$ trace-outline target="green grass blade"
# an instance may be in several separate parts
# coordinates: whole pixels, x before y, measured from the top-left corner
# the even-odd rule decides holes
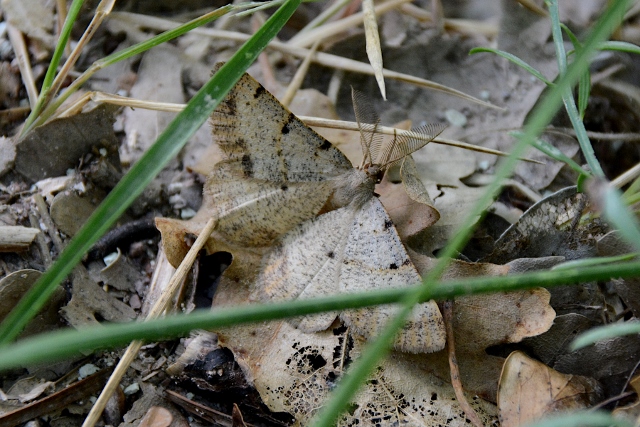
[[[269,19],[212,78],[193,98],[186,107],[169,125],[154,144],[120,181],[67,246],[53,266],[45,272],[32,288],[21,300],[0,326],[0,344],[5,344],[14,339],[46,302],[55,288],[71,271],[90,247],[117,219],[172,157],[177,154],[191,136],[206,120],[211,113],[259,54],[284,25],[299,5],[300,0],[287,0]]]
[[[587,163],[595,176],[604,177],[604,173],[596,157],[586,131],[572,93],[571,87],[567,87],[563,93],[563,102],[568,115],[576,133],[577,138],[583,154]],[[551,20],[552,32],[555,47],[559,70],[559,75],[563,76],[567,68],[566,55],[559,18],[557,0],[544,0],[548,7]],[[584,73],[588,71],[588,66],[583,68],[580,77],[584,78]]]
[[[582,175],[590,176],[591,174],[557,148],[545,141],[539,138],[537,138],[533,141],[532,145],[537,149],[551,158],[558,161],[562,162],[566,164],[573,170],[579,174]],[[509,133],[515,137],[520,138],[523,136],[522,132],[516,131]]]
[[[496,49],[483,47],[478,47],[470,50],[469,54],[474,54],[482,52],[488,52],[496,54],[503,57],[513,63],[519,66],[524,69],[544,83],[548,86],[553,86],[553,83],[547,79],[544,75],[536,69],[518,57],[514,55],[507,52]]]
[[[602,43],[599,47],[600,50],[613,51],[619,51],[636,54],[640,54],[640,47],[634,44],[626,42],[618,41],[609,41]]]
[[[110,348],[124,345],[135,339],[150,341],[180,336],[194,329],[214,329],[243,323],[260,322],[333,310],[341,310],[381,304],[398,303],[421,286],[404,289],[388,289],[269,304],[219,308],[214,311],[197,311],[188,315],[174,315],[146,322],[131,322],[123,324],[110,324],[88,327],[81,330],[67,329],[27,338],[0,348],[0,370],[59,359],[98,348]],[[589,266],[569,266],[561,271],[547,271],[497,277],[480,277],[446,282],[430,289],[424,296],[424,301],[433,298],[439,300],[450,299],[457,296],[493,292],[505,292],[541,286],[550,287],[592,281],[604,281],[612,278],[640,277],[640,261],[624,263]]]
[[[608,222],[619,230],[621,236],[629,244],[640,252],[640,228],[636,216],[630,211],[628,206],[623,201],[621,192],[603,180],[593,180],[587,183],[587,189],[593,202],[601,211],[603,216]]]
[[[36,104],[34,108],[26,119],[23,129],[29,128],[31,124],[37,118],[44,107],[44,104],[49,97],[49,90],[53,82],[65,48],[69,40],[73,26],[80,11],[83,4],[84,0],[73,0],[71,7],[69,8],[68,13],[60,33],[59,39],[57,43],[48,68],[44,78],[42,88]]]
[[[606,340],[627,335],[640,334],[640,322],[634,321],[635,322],[617,323],[611,324],[595,328],[581,334],[573,341],[570,348],[574,351],[588,346],[594,344],[599,341]]]
[[[584,118],[588,104],[591,88],[591,74],[589,70],[586,70],[581,76],[578,85],[578,108],[580,120],[584,120]]]
[[[583,120],[589,100],[591,87],[591,75],[588,68],[581,77],[578,83],[578,108],[581,120]],[[573,32],[564,24],[560,23],[560,27],[569,37],[574,47],[574,51],[578,51],[581,49],[582,45]]]
[[[404,323],[397,318],[406,314],[408,306],[420,300],[429,293],[446,266],[447,259],[454,255],[467,240],[476,218],[482,207],[487,205],[499,191],[502,182],[514,169],[518,158],[523,156],[525,149],[540,134],[556,113],[564,94],[571,91],[572,86],[587,67],[598,44],[609,37],[614,28],[621,22],[629,0],[622,0],[611,4],[594,27],[581,52],[577,53],[574,63],[559,80],[556,87],[549,91],[533,111],[530,120],[525,127],[523,138],[515,145],[510,155],[496,172],[495,180],[490,184],[485,193],[476,204],[469,215],[461,225],[460,230],[444,249],[442,257],[425,279],[421,292],[407,297],[403,302],[403,310],[381,334],[381,338],[369,343],[365,349],[362,357],[354,362],[348,371],[341,379],[326,405],[321,409],[314,425],[326,427],[332,426],[339,415],[344,411],[362,383],[371,373],[377,363],[388,351],[389,333],[394,332]]]
[[[567,35],[570,39],[573,45],[575,50],[579,50],[582,46],[581,42],[579,40],[575,35],[565,24],[561,23],[560,22],[560,27]]]
[[[551,271],[556,271],[569,269],[590,267],[591,266],[618,263],[624,261],[629,261],[639,256],[639,252],[634,252],[615,256],[603,257],[586,258],[568,261],[562,263],[552,267]]]

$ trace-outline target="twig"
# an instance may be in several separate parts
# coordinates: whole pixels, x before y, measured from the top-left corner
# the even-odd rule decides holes
[[[11,24],[6,24],[7,32],[13,48],[15,55],[28,96],[30,105],[32,109],[35,107],[38,96],[38,92],[36,88],[28,53],[25,43],[23,35],[20,31]]]
[[[212,218],[207,223],[203,229],[176,271],[163,293],[156,302],[147,316],[147,320],[159,317],[166,309],[176,291],[188,273],[198,254],[217,225],[217,220]],[[107,403],[113,392],[119,385],[121,379],[143,344],[143,341],[137,340],[131,343],[126,350],[97,400],[83,423],[83,427],[93,427],[100,417]]]
[[[451,375],[451,381],[458,403],[463,410],[467,418],[477,427],[484,427],[484,425],[475,411],[471,406],[465,397],[462,384],[460,380],[460,376],[459,369],[455,352],[455,347],[453,325],[453,300],[448,300],[443,303],[443,316],[445,324],[447,336],[447,345]]]
[[[320,43],[318,40],[311,48],[308,54],[298,68],[296,72],[288,86],[286,91],[284,95],[280,101],[284,106],[288,107],[297,92],[301,86],[304,79],[307,73],[313,57],[315,54]]]

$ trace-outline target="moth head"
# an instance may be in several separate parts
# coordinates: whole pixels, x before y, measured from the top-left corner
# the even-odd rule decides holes
[[[380,183],[384,175],[386,168],[376,164],[368,163],[364,165],[363,169],[368,176],[377,184]]]

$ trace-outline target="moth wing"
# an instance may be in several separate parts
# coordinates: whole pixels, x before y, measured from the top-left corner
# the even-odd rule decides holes
[[[246,73],[238,82],[212,114],[211,121],[214,142],[218,144],[230,163],[234,163],[236,169],[243,177],[278,182],[322,181],[336,176],[353,167],[345,156],[328,141],[306,126],[255,80]]]
[[[345,246],[340,278],[340,290],[350,292],[386,288],[398,288],[411,286],[421,282],[421,278],[412,263],[389,217],[378,198],[372,198],[358,212],[352,224],[351,230]],[[445,334],[444,323],[437,305],[433,300],[416,306],[404,327],[399,333],[393,346],[400,351],[418,353],[439,351],[445,346]],[[340,318],[357,333],[366,337],[377,336],[385,326],[388,320],[397,313],[397,307],[389,305],[346,311],[341,313]]]
[[[217,165],[205,186],[205,209],[218,219],[217,231],[230,241],[249,246],[265,246],[297,225],[315,216],[320,210],[333,191],[334,185],[330,180],[315,183],[299,182],[280,183],[254,179],[234,179],[225,172],[224,163]]]
[[[338,280],[346,238],[353,220],[354,211],[346,207],[335,210],[303,223],[285,235],[265,257],[263,261],[263,268],[256,282],[256,296],[262,300],[292,300],[334,295],[338,292]],[[305,316],[291,321],[296,327],[306,332],[315,332],[328,329],[338,315],[334,312]]]

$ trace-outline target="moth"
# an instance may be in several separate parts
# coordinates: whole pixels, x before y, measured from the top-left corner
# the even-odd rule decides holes
[[[254,287],[253,297],[264,301],[283,300],[392,287],[407,287],[421,281],[386,211],[373,192],[388,166],[404,160],[409,154],[427,143],[429,139],[396,138],[393,144],[385,145],[375,132],[378,121],[374,113],[354,95],[364,157],[361,166],[355,169],[346,157],[328,141],[306,126],[246,73],[213,113],[211,120],[214,139],[226,158],[216,165],[205,187],[214,214],[219,219],[217,231],[230,242],[244,246],[271,247],[263,258],[262,267]],[[413,353],[438,351],[444,347],[445,335],[442,317],[435,302],[429,301],[416,307],[394,343],[396,349]],[[356,333],[366,338],[376,335],[396,310],[392,305],[311,316],[293,320],[297,327],[308,333],[327,329],[337,316]]]

